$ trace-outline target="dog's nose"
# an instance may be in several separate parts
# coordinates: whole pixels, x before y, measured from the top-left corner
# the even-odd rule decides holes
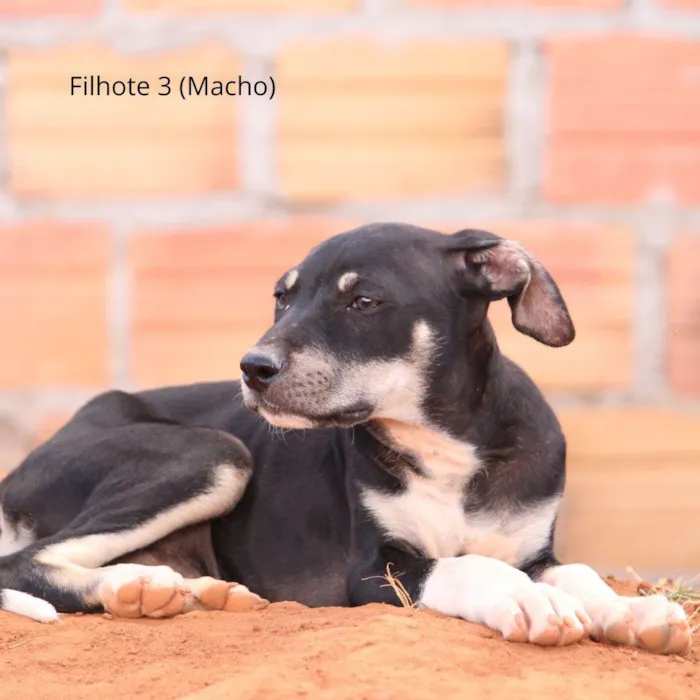
[[[245,355],[242,359],[240,365],[242,372],[242,378],[247,386],[259,392],[265,391],[282,369],[284,362],[283,358],[276,354],[271,352],[266,352],[259,350],[252,350]]]

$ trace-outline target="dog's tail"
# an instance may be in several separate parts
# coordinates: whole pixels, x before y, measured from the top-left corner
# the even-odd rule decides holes
[[[0,610],[4,610],[28,617],[43,623],[53,622],[58,620],[58,614],[54,606],[46,601],[26,593],[12,589],[0,588]]]

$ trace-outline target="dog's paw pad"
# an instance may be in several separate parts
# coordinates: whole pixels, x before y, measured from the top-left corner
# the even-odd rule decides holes
[[[245,586],[238,584],[234,584],[229,590],[228,595],[224,609],[228,612],[243,612],[262,609],[268,606],[270,602],[252,592]]]
[[[106,572],[98,588],[98,597],[107,611],[115,616],[128,618],[151,617],[157,618],[168,617],[179,614],[184,606],[185,596],[181,589],[183,578],[168,567],[149,567],[138,565],[124,564],[115,566]]]
[[[560,643],[562,635],[562,621],[549,620],[547,624],[531,632],[530,641],[536,645],[545,646],[552,646],[557,645]]]
[[[187,582],[192,594],[207,608],[215,610],[219,610],[223,609],[227,600],[228,594],[231,584],[211,577],[201,577]]]
[[[590,621],[580,601],[574,597],[545,583],[540,582],[535,584],[536,591],[531,590],[521,598],[521,603],[526,606],[531,621],[530,632],[530,641],[540,646],[566,646],[577,643],[589,633],[590,627]]]
[[[620,619],[614,620],[606,626],[604,631],[595,637],[601,641],[621,645],[633,643],[634,639],[633,619],[629,616]]]
[[[191,592],[191,606],[213,610],[220,610],[228,612],[243,612],[261,609],[270,603],[251,591],[245,586],[240,584],[227,582],[208,577],[204,577],[197,579],[193,579],[186,582]]]
[[[573,597],[546,584],[536,584],[528,580],[525,584],[484,607],[484,622],[493,629],[499,630],[507,641],[516,642],[528,642],[541,646],[564,646],[576,643],[589,633],[590,622],[580,602]]]
[[[630,609],[628,599],[622,598],[612,598],[587,604],[587,610],[593,621],[591,636],[596,641],[613,644],[634,644],[635,640],[634,623],[634,617]]]
[[[99,598],[105,610],[114,616],[128,618],[137,618],[142,616],[140,605],[140,599],[143,583],[140,579],[121,586],[117,586],[113,587],[110,583],[100,585],[99,592]]]
[[[692,638],[689,622],[681,606],[660,595],[629,598],[622,598],[612,601],[606,601],[596,606],[593,614],[597,622],[596,639],[618,644],[630,644],[642,647],[653,653],[686,655],[690,650]]]
[[[681,606],[659,595],[631,599],[630,607],[635,619],[637,641],[639,645],[654,653],[663,654],[675,654],[684,655],[690,652],[692,640],[692,634],[688,620]]]
[[[648,650],[655,651],[664,649],[668,643],[670,635],[670,628],[666,625],[661,624],[649,627],[640,631],[638,637],[639,644]]]
[[[667,654],[687,655],[690,652],[692,644],[692,632],[686,618],[682,623],[672,623],[669,639],[667,645]]]
[[[504,623],[502,631],[503,636],[506,641],[517,643],[524,643],[528,641],[529,637],[529,631],[527,623],[522,612],[517,612],[512,620]]]
[[[128,581],[116,589],[115,594],[119,604],[127,606],[137,606],[140,600],[144,581],[140,578],[130,581]]]
[[[589,629],[583,620],[577,615],[574,617],[568,615],[563,618],[563,624],[560,629],[560,645],[565,646],[576,643],[588,634]]]
[[[184,601],[184,595],[173,586],[155,586],[146,580],[143,587],[141,597],[141,610],[144,616],[155,617],[162,617],[171,616],[180,612]],[[169,615],[165,612],[170,610],[174,608],[174,612]]]
[[[183,612],[186,598],[184,592],[178,589],[172,591],[169,599],[161,605],[148,610],[144,607],[142,608],[145,616],[153,618],[167,618],[176,616]],[[162,589],[158,593],[159,602],[166,598],[166,592]]]

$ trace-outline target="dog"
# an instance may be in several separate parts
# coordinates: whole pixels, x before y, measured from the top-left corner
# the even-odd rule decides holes
[[[241,360],[241,381],[206,383],[129,393],[110,390],[87,403],[56,435],[33,451],[0,485],[0,608],[50,622],[61,612],[109,612],[116,616],[164,618],[194,609],[255,610],[275,601],[294,600],[309,606],[356,606],[371,603],[402,604],[385,577],[396,576],[415,605],[488,626],[510,641],[548,646],[573,644],[588,636],[604,642],[635,645],[660,654],[687,654],[692,637],[683,608],[661,596],[621,598],[586,564],[560,564],[553,552],[553,534],[565,482],[566,442],[555,414],[527,373],[500,353],[487,313],[491,303],[507,299],[515,328],[546,346],[561,347],[573,342],[575,329],[558,286],[540,262],[521,245],[485,231],[468,229],[450,235],[401,223],[374,223],[328,238],[276,283],[274,324]]]

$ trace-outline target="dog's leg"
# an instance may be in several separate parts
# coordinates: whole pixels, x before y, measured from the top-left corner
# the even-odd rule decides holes
[[[250,470],[227,463],[204,467],[189,463],[184,457],[177,466],[162,465],[164,480],[150,478],[141,483],[125,480],[119,469],[115,469],[99,486],[87,501],[84,509],[67,529],[1,561],[11,587],[46,600],[60,610],[68,612],[105,610],[122,617],[168,617],[196,607],[230,610],[252,609],[268,603],[244,587],[207,577],[188,580],[169,567],[126,563],[103,566],[129,553],[147,547],[178,530],[222,515],[231,510],[241,497],[250,475]]]
[[[148,547],[126,555],[110,564],[136,564],[152,567],[167,567],[184,577],[183,586],[189,593],[185,598],[184,612],[199,609],[225,610],[230,612],[264,606],[266,602],[250,593],[246,587],[239,584],[233,584],[220,580],[220,573],[211,538],[211,521],[206,521],[177,531]]]
[[[630,597],[618,596],[592,568],[582,564],[553,566],[541,575],[540,581],[573,595],[581,601],[592,622],[591,637],[597,640],[611,643],[636,645],[658,654],[685,654],[690,650],[691,632],[687,617],[682,607],[661,595]]]
[[[132,552],[108,563],[109,565],[123,563],[139,564],[149,566],[167,566],[188,579],[207,577],[220,578],[220,571],[214,551],[211,534],[211,521],[205,521],[200,523],[181,529],[145,548]]]

